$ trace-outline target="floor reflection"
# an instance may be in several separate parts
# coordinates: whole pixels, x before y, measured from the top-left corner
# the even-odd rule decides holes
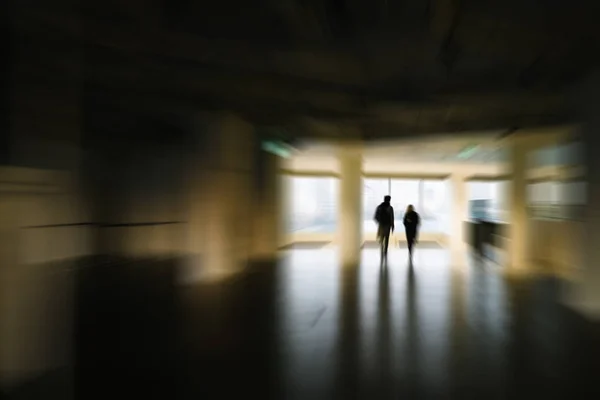
[[[567,374],[556,361],[561,355],[572,360],[578,354],[577,345],[567,351],[557,351],[557,347],[540,349],[539,343],[532,343],[548,328],[531,326],[539,318],[548,326],[560,325],[570,315],[568,311],[557,312],[557,290],[549,290],[550,281],[508,282],[502,276],[497,266],[474,262],[461,266],[452,266],[449,253],[442,249],[419,249],[411,264],[406,250],[396,249],[390,253],[388,263],[380,264],[378,249],[364,249],[360,267],[340,271],[339,278],[337,349],[336,379],[325,387],[333,387],[338,398],[358,397],[395,398],[402,396],[409,398],[459,398],[486,395],[496,398],[518,398],[554,376],[560,384],[555,384],[560,390],[542,390],[550,399],[569,390]],[[311,262],[312,257],[319,257],[318,253],[309,254],[297,252],[289,256],[300,264],[293,264],[308,277],[326,265]],[[563,342],[565,331],[553,329],[550,341]],[[531,304],[531,291],[538,293],[538,304]],[[570,332],[580,332],[580,327],[574,324]],[[541,314],[549,307],[555,312]],[[293,285],[302,285],[298,279]]]
[[[283,253],[280,264],[249,265],[249,273],[230,281],[181,287],[175,284],[179,260],[140,260],[82,269],[77,275],[76,351],[76,393],[82,398],[104,398],[111,393],[178,398],[216,397],[223,398],[252,397],[282,399],[510,398],[576,398],[581,389],[588,398],[598,397],[597,373],[600,351],[598,330],[557,304],[559,285],[553,279],[506,281],[496,267],[472,262],[457,267],[444,249],[418,249],[410,265],[407,249],[391,249],[387,264],[380,265],[378,249],[364,249],[360,266],[340,268],[335,248],[289,250]]]

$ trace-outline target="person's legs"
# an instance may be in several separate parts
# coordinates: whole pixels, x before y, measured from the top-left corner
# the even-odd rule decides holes
[[[383,241],[381,225],[378,225],[376,237],[376,239],[379,245],[380,252],[380,256],[382,255],[383,249]]]
[[[388,249],[389,243],[389,239],[390,235],[389,232],[384,236],[383,241],[383,252],[386,258],[387,258]]]
[[[414,237],[407,235],[407,239],[409,254],[410,257],[412,258],[414,242]]]

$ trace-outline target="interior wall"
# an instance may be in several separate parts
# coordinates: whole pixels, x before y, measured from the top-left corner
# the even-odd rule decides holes
[[[0,175],[0,294],[0,386],[9,387],[48,371],[69,365],[72,355],[71,328],[73,301],[73,270],[78,259],[93,253],[90,238],[91,227],[85,203],[74,176],[68,172],[16,167],[1,167]]]
[[[184,200],[184,167],[185,157],[182,144],[146,141],[122,140],[113,138],[105,140],[101,139],[89,145],[94,154],[86,159],[85,179],[89,189],[88,197],[92,207],[91,220],[94,225],[94,245],[96,253],[130,257],[157,257],[174,255],[181,251],[187,215]]]
[[[541,266],[548,268],[557,273],[569,276],[576,273],[581,264],[583,233],[583,225],[581,221],[567,220],[539,220],[530,220],[532,236],[531,259],[534,261],[539,262]]]
[[[31,168],[5,167],[0,169],[1,183],[0,188],[4,199],[9,202],[14,202],[16,220],[12,226],[19,244],[17,248],[19,263],[30,264],[58,261],[85,256],[91,254],[89,214],[74,176],[67,172],[31,169]]]

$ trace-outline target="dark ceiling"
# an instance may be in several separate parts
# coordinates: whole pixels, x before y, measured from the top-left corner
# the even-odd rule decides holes
[[[316,135],[327,131],[307,128],[316,125],[359,125],[362,136],[371,138],[433,133],[552,125],[574,122],[574,113],[566,94],[597,65],[600,33],[595,24],[600,6],[594,1],[524,0],[325,0],[226,0],[205,2],[186,0],[114,0],[87,2],[77,10],[68,7],[27,11],[30,28],[21,30],[27,43],[47,50],[52,37],[70,38],[83,45],[86,97],[98,103],[145,112],[181,115],[199,110],[233,110],[258,124],[283,126],[301,134]]]

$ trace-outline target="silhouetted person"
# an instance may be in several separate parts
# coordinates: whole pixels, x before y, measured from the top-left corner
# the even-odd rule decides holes
[[[380,243],[381,255],[381,259],[387,259],[387,255],[390,233],[393,232],[395,227],[394,222],[394,213],[393,208],[390,203],[392,196],[386,195],[383,202],[376,208],[374,219],[378,225],[377,238]]]
[[[420,223],[420,218],[419,214],[415,211],[413,206],[409,205],[406,210],[403,220],[403,223],[405,227],[406,238],[408,245],[410,259],[412,260],[413,248],[418,239],[418,231]]]

